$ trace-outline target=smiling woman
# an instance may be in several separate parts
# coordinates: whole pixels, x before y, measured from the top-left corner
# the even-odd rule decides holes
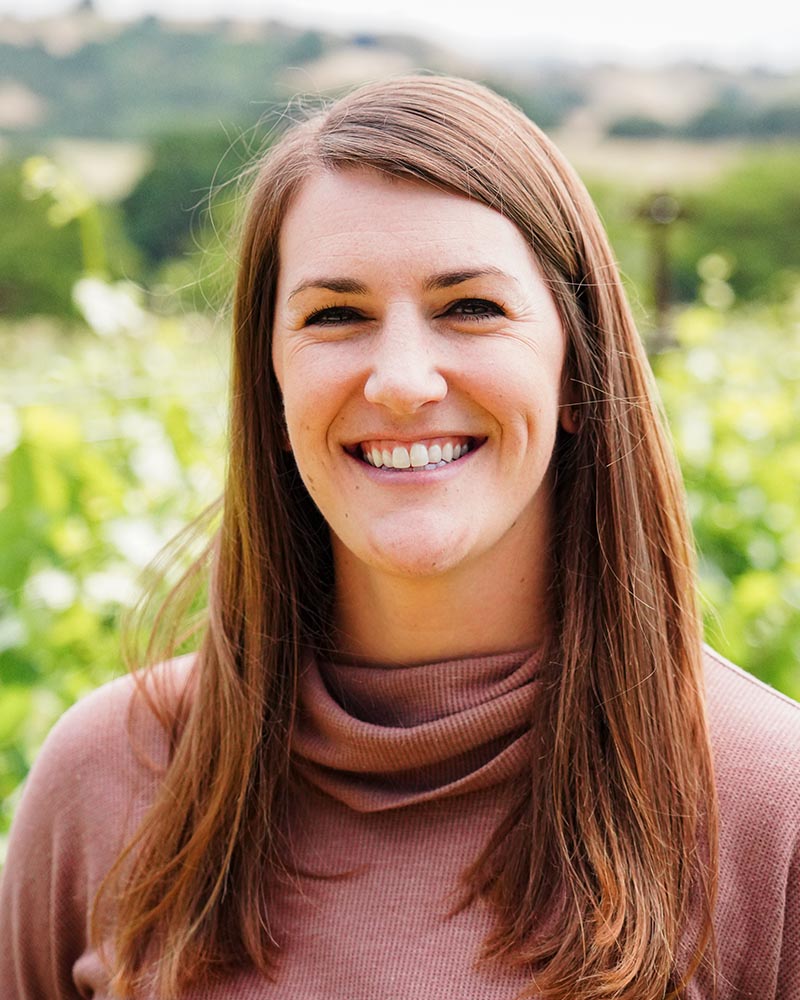
[[[574,1000],[789,1000],[800,994],[800,744],[798,707],[702,647],[683,495],[642,350],[601,225],[581,183],[541,131],[508,103],[473,82],[420,76],[370,84],[289,130],[258,166],[246,221],[236,293],[229,472],[215,541],[158,618],[175,623],[165,645],[152,641],[144,672],[101,689],[63,717],[37,762],[12,833],[0,921],[0,984],[12,997],[369,1000],[379,997]],[[173,660],[192,588],[210,580],[199,652]]]
[[[499,213],[478,202],[413,181],[391,181],[376,170],[326,171],[307,182],[289,209],[281,229],[272,352],[294,458],[306,488],[330,528],[337,587],[338,652],[405,664],[537,646],[544,623],[540,614],[551,574],[548,565],[552,487],[548,474],[558,426],[572,427],[570,408],[561,400],[566,339],[555,303],[519,230]],[[465,616],[447,628],[444,613],[432,637],[419,627],[433,608],[460,608]],[[504,585],[515,559],[530,568],[513,589]]]

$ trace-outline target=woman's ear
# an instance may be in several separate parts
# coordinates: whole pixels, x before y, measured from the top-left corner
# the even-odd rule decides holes
[[[574,379],[566,379],[561,395],[559,414],[559,424],[569,434],[576,434],[580,428],[582,413]]]
[[[578,432],[580,425],[580,409],[568,403],[564,403],[561,407],[559,418],[560,425],[567,433],[574,434]]]

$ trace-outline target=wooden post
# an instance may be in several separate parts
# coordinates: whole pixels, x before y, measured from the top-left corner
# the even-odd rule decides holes
[[[667,192],[661,191],[645,199],[636,216],[649,226],[650,242],[652,292],[655,315],[655,333],[650,345],[652,353],[659,353],[675,343],[669,328],[669,311],[672,300],[671,272],[669,250],[669,229],[679,219],[684,217],[680,203],[675,197]]]

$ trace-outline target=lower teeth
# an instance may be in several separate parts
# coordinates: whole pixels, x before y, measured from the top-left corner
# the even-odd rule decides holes
[[[397,468],[383,465],[378,467],[387,471],[394,471],[404,473],[409,473],[425,471],[431,471],[445,467],[457,460],[453,459],[450,463],[443,460],[437,463],[429,463],[424,466],[411,466],[404,468]]]

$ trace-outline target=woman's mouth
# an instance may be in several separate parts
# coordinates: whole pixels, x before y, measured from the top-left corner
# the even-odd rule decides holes
[[[429,471],[444,467],[458,460],[482,445],[485,440],[467,436],[446,436],[410,442],[400,442],[389,440],[368,440],[359,443],[352,453],[373,467],[399,471]]]

